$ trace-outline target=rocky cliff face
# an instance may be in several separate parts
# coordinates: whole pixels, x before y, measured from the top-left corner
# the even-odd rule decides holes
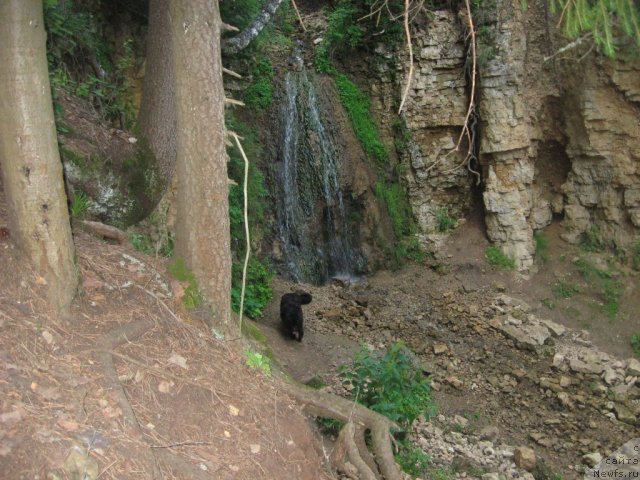
[[[621,56],[615,61],[605,60],[592,52],[584,57],[588,46],[553,55],[568,42],[554,34],[555,23],[541,5],[532,5],[525,11],[517,0],[499,0],[489,19],[484,19],[482,46],[479,67],[480,84],[478,110],[479,159],[482,167],[482,192],[487,236],[515,260],[519,271],[532,267],[535,250],[533,234],[550,224],[555,218],[563,221],[566,241],[578,242],[586,236],[619,249],[627,248],[640,234],[640,61]],[[404,112],[406,153],[403,157],[412,205],[428,247],[432,247],[440,211],[454,217],[462,216],[472,203],[473,175],[462,165],[464,153],[453,151],[466,110],[468,91],[465,78],[466,47],[458,16],[450,11],[437,11],[429,22],[413,30],[414,76]],[[400,96],[408,75],[407,57],[403,49],[394,55],[399,59],[395,78],[378,65],[382,87],[373,90],[384,96]],[[379,118],[389,118],[389,107],[378,101]]]

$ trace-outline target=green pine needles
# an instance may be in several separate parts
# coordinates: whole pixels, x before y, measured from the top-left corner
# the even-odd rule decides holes
[[[640,47],[640,8],[636,0],[551,0],[551,6],[552,12],[560,14],[560,22],[566,35],[572,39],[587,34],[592,34],[596,44],[607,57],[614,57],[616,52],[616,33],[618,29],[622,34],[635,40],[636,44]]]

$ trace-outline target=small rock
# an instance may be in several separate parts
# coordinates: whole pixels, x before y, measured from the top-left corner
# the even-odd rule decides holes
[[[615,403],[614,408],[615,414],[619,421],[626,423],[630,425],[636,425],[636,417],[632,411],[626,405],[619,403]]]
[[[594,374],[599,375],[604,371],[604,367],[596,362],[586,362],[576,358],[571,358],[569,364],[571,370],[575,372],[582,373],[590,373]]]
[[[479,435],[482,440],[492,440],[492,441],[496,439],[499,433],[499,431],[497,427],[493,426],[486,426],[480,430]]]
[[[571,382],[571,378],[565,376],[561,376],[559,382],[559,383],[561,387],[565,388],[571,385],[572,381]]]
[[[457,389],[461,389],[464,384],[464,382],[458,378],[454,376],[451,376],[444,379],[444,382],[452,386]]]
[[[559,324],[550,320],[544,319],[540,319],[540,322],[549,329],[554,337],[558,337],[563,335],[566,331],[566,328]]]
[[[498,473],[493,472],[491,473],[487,473],[482,475],[481,478],[483,480],[500,480],[500,477]]]
[[[587,466],[592,468],[596,466],[602,459],[603,458],[601,454],[597,452],[592,452],[594,453],[590,453],[583,456],[582,459],[583,464],[587,465]]]
[[[438,355],[446,353],[450,350],[449,349],[447,345],[443,343],[438,343],[433,345],[433,350],[435,355]]]
[[[634,358],[630,358],[627,362],[626,369],[626,375],[631,376],[640,376],[640,361]]]
[[[464,417],[459,415],[455,415],[453,419],[453,423],[459,425],[464,428],[468,425],[468,419]]]
[[[525,470],[530,471],[534,469],[536,465],[536,458],[534,450],[528,447],[522,446],[516,448],[514,452],[514,460],[517,467]]]

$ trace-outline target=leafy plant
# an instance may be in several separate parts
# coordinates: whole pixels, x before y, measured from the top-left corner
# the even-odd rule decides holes
[[[395,459],[401,467],[403,471],[415,478],[422,476],[429,466],[429,456],[424,453],[424,451],[406,439],[398,442],[398,452],[395,456]]]
[[[259,260],[253,256],[248,263],[244,307],[244,314],[251,318],[258,318],[262,313],[264,307],[272,297],[273,293],[271,287],[272,274],[266,266]],[[238,312],[240,307],[241,284],[242,278],[242,265],[238,262],[233,264],[232,273],[232,293],[231,298],[233,311]]]
[[[260,109],[266,109],[271,103],[273,95],[273,68],[270,60],[266,57],[263,57],[257,61],[252,70],[253,81],[245,91],[244,96],[245,104],[249,107]]]
[[[316,417],[316,422],[321,432],[326,435],[330,435],[337,436],[344,425],[342,421],[328,417]]]
[[[353,391],[358,402],[400,424],[403,428],[408,429],[416,418],[421,415],[431,416],[435,411],[435,406],[430,393],[429,382],[421,370],[414,365],[410,357],[411,353],[403,343],[399,342],[390,346],[383,356],[375,356],[368,348],[364,347],[356,354],[352,365],[342,369],[340,376],[343,380],[343,384]]]
[[[640,333],[632,335],[630,342],[635,356],[640,358]]]
[[[552,291],[556,297],[566,299],[570,298],[575,294],[581,292],[577,284],[567,283],[563,281],[557,281],[552,287]]]
[[[141,233],[134,232],[129,235],[130,242],[135,249],[149,255],[159,255],[165,257],[170,257],[173,255],[174,247],[174,240],[173,235],[168,235],[164,238],[158,241],[154,240],[150,235]]]
[[[184,296],[182,300],[186,309],[194,309],[202,303],[202,298],[198,290],[197,284],[194,273],[187,267],[184,259],[178,257],[166,267],[171,276],[177,280],[188,283],[188,285],[184,292]]]
[[[515,270],[515,261],[511,258],[506,255],[499,247],[495,246],[489,246],[485,251],[485,255],[489,263],[494,266],[504,269],[511,270]]]
[[[448,209],[444,207],[437,209],[436,215],[436,219],[438,231],[444,233],[454,229],[457,223],[456,220],[448,216]]]
[[[272,372],[271,365],[269,357],[263,355],[259,353],[254,352],[250,350],[245,350],[245,355],[247,358],[246,363],[249,367],[253,369],[257,369],[261,370],[264,374],[270,377]]]
[[[70,212],[72,217],[76,219],[80,219],[84,218],[88,210],[90,203],[88,196],[82,191],[74,191],[73,200],[70,207]]]

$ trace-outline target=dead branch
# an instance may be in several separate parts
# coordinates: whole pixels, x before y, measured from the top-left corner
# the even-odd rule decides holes
[[[410,87],[412,82],[414,70],[413,59],[413,53],[410,29],[409,22],[409,12],[410,0],[405,0],[404,21],[404,28],[406,37],[406,41],[409,57],[409,72],[406,85],[404,91],[398,113],[399,114],[401,113],[407,97],[409,92]]]
[[[222,69],[223,73],[227,74],[235,78],[241,79],[243,78],[242,75],[239,74],[234,71],[223,67]]]
[[[546,56],[543,60],[545,63],[559,55],[567,51],[577,47],[581,45],[584,41],[591,37],[592,37],[592,33],[588,33],[573,41],[561,48],[550,56]]]
[[[240,106],[245,106],[245,103],[239,100],[238,100],[231,98],[225,97],[224,102],[226,104]]]
[[[127,244],[129,241],[127,234],[123,231],[115,227],[108,225],[104,224],[100,222],[84,220],[81,225],[93,233],[105,238],[115,240],[118,244],[123,245]]]
[[[247,269],[251,250],[249,225],[248,216],[248,183],[249,161],[245,153],[239,138],[237,134],[233,134],[238,148],[244,160],[244,171],[243,194],[243,213],[246,242],[246,250],[243,268],[239,315],[239,331],[242,332],[242,324],[245,293]]]
[[[304,32],[306,32],[307,31],[302,18],[300,14],[299,10],[296,4],[295,0],[292,0],[292,4],[296,13],[300,24]]]
[[[346,422],[345,429],[350,423],[354,428],[349,427],[346,432],[342,432],[345,451],[351,463],[356,466],[363,478],[376,478],[374,471],[379,470],[381,478],[385,480],[402,480],[402,474],[394,459],[391,441],[391,430],[400,430],[398,425],[380,414],[346,399],[325,392],[312,390],[288,383],[288,392],[312,415],[332,418]],[[372,448],[375,460],[371,460],[366,444],[357,437],[366,430],[370,431],[372,439]],[[369,460],[378,466],[376,470],[370,467]]]
[[[283,0],[268,0],[261,11],[253,22],[241,32],[237,35],[229,39],[223,39],[221,42],[221,47],[224,54],[236,54],[248,46],[252,40],[254,40],[262,30],[268,23],[279,7]]]

